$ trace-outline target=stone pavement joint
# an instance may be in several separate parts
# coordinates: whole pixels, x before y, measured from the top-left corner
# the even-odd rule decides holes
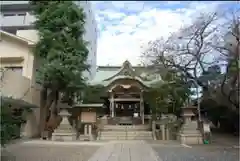
[[[67,141],[61,142],[57,141],[45,140],[30,140],[28,141],[23,141],[22,144],[43,145],[92,145],[94,146],[99,145],[103,145],[107,143],[105,140],[105,142],[95,141],[90,141],[92,142],[86,141]]]
[[[157,155],[150,145],[143,141],[125,141],[119,142],[113,141],[101,147],[98,150],[88,161],[161,161],[161,160]]]

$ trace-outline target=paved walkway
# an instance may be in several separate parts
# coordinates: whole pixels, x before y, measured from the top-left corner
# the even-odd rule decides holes
[[[121,141],[89,142],[61,142],[43,141],[33,140],[31,141],[25,141],[10,145],[6,149],[4,148],[1,154],[1,161],[60,161],[129,161],[194,161],[239,161],[239,149],[226,145],[202,145],[184,146],[175,141],[129,141]],[[160,158],[155,155],[157,154]]]
[[[213,133],[212,136],[212,143],[214,144],[228,146],[234,146],[238,147],[237,146],[239,147],[239,137],[227,134],[225,134]]]
[[[161,161],[149,144],[148,144],[144,141],[112,141],[105,145],[100,148],[88,161]]]

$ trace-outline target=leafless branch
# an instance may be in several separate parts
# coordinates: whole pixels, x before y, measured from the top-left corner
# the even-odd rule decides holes
[[[232,60],[236,62],[240,54],[239,51],[239,38],[240,28],[239,21],[240,16],[236,16],[236,13],[231,19],[227,20],[224,14],[218,14],[218,12],[211,13],[203,13],[195,20],[194,20],[192,24],[179,30],[178,32],[174,33],[165,41],[163,38],[150,42],[148,47],[144,53],[145,58],[151,61],[151,64],[158,66],[163,66],[171,68],[177,69],[183,73],[189,79],[194,79],[204,90],[208,91],[209,85],[198,79],[202,73],[205,73],[208,68],[214,65],[222,66],[226,66],[227,70],[224,74],[221,85],[222,93],[228,101],[236,107],[237,104],[239,104],[233,96],[239,91],[239,82],[239,77],[236,75],[239,75],[239,71],[234,74],[230,74],[231,70],[228,70],[231,66],[230,60]],[[232,35],[236,40],[237,47],[233,51],[235,52],[230,52],[229,48],[226,44],[225,34],[233,30]],[[235,24],[234,28],[226,27],[231,24]]]

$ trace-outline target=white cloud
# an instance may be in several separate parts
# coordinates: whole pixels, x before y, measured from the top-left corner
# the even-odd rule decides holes
[[[172,5],[180,4],[182,2],[180,1],[168,1],[165,3]]]
[[[112,4],[113,6],[119,9],[126,9],[130,11],[141,12],[143,10],[144,10],[145,7],[144,2],[134,1],[113,1]]]
[[[183,25],[191,22],[191,18],[194,16],[197,11],[212,10],[220,3],[218,2],[213,2],[208,4],[199,2],[189,3],[191,4],[185,4],[185,9],[181,4],[181,2],[175,3],[174,4],[175,5],[179,5],[179,8],[165,8],[167,7],[160,8],[151,3],[147,5],[147,2],[123,2],[118,1],[114,2],[102,2],[95,3],[95,9],[104,8],[104,9],[96,11],[97,15],[97,20],[100,26],[105,24],[106,30],[102,30],[100,36],[98,40],[98,46],[97,61],[98,65],[121,65],[127,58],[132,64],[136,64],[140,63],[141,47],[144,43],[162,36],[166,37],[172,32],[176,31]],[[172,3],[168,3],[168,5],[173,5]],[[103,7],[99,7],[100,4]]]

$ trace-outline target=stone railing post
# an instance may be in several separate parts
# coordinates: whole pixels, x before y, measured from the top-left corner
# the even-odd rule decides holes
[[[39,134],[39,130],[37,122],[35,115],[36,114],[32,111],[29,111],[23,110],[22,116],[23,114],[24,116],[26,120],[25,120],[26,122],[21,124],[20,131],[20,136],[26,138],[31,138],[35,137]]]

